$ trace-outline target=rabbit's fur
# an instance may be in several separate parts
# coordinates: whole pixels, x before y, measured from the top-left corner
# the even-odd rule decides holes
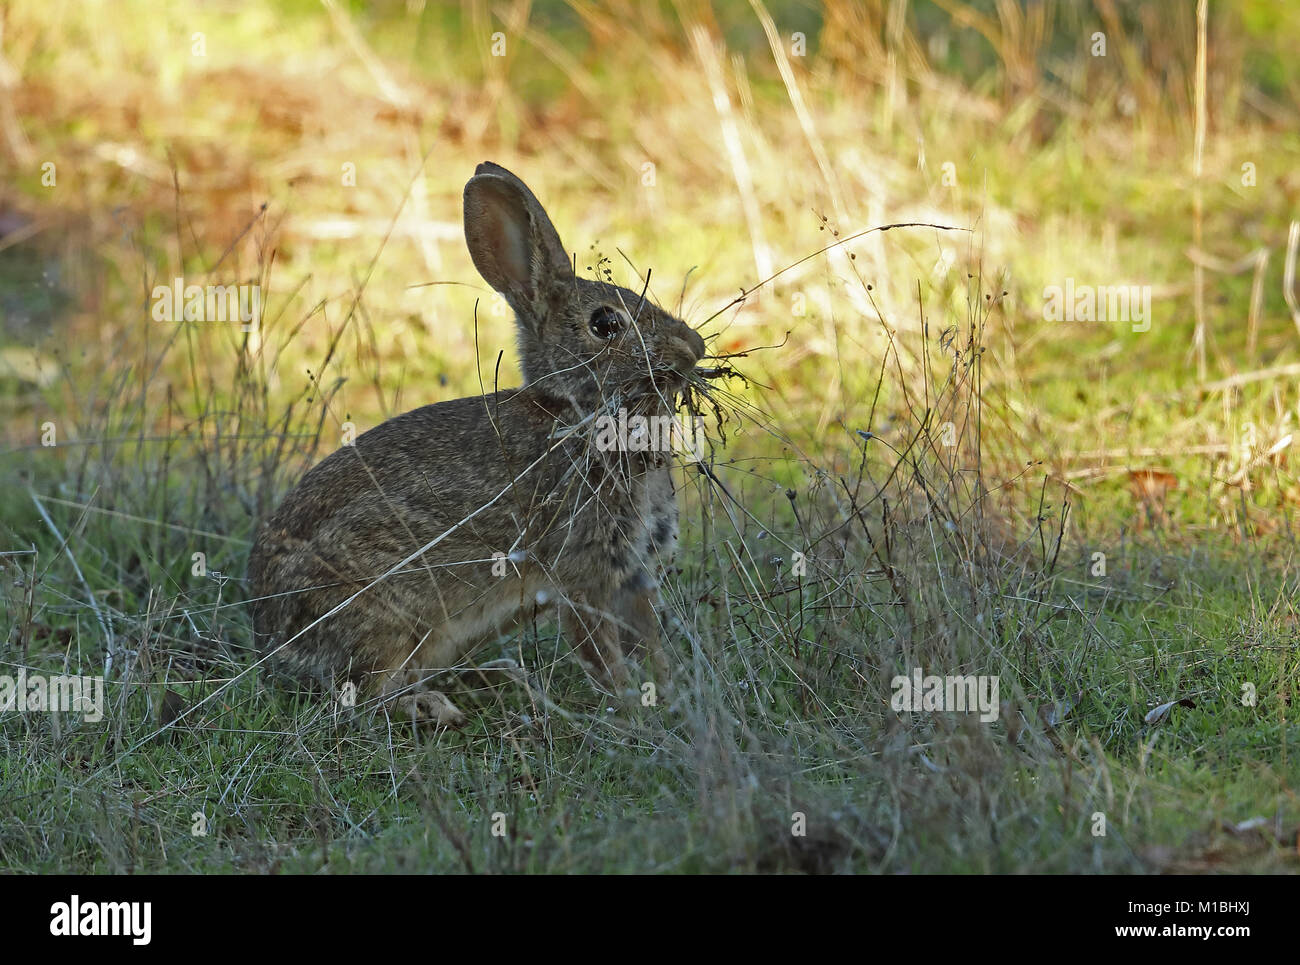
[[[696,331],[629,289],[578,277],[554,227],[530,189],[504,168],[483,162],[464,188],[464,231],[475,266],[516,313],[524,387],[425,406],[383,422],[308,471],[260,531],[249,562],[255,634],[274,667],[306,682],[336,687],[349,679],[416,716],[453,724],[461,713],[442,694],[408,686],[458,663],[468,651],[549,603],[559,609],[562,630],[595,680],[617,691],[632,683],[624,656],[634,648],[658,655],[657,567],[676,538],[677,513],[667,452],[598,451],[591,425],[601,412],[668,416],[706,346]]]

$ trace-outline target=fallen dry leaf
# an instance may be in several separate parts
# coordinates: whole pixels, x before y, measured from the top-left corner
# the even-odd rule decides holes
[[[1145,723],[1150,724],[1158,723],[1167,717],[1169,712],[1174,705],[1182,706],[1194,708],[1197,704],[1190,698],[1183,698],[1161,704],[1147,713],[1144,718]]]

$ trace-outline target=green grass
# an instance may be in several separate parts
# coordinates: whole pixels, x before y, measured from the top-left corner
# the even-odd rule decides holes
[[[481,34],[504,28],[481,5],[344,7],[373,59],[411,101],[396,107],[344,31],[313,3],[260,5],[217,20],[201,5],[133,6],[159,36],[122,30],[127,13],[79,19],[19,0],[5,25],[5,54],[23,78],[12,97],[31,147],[0,198],[42,229],[1,249],[0,671],[101,673],[111,652],[105,721],[42,713],[0,714],[0,870],[121,872],[730,871],[1023,872],[1295,871],[1297,866],[1297,568],[1290,447],[1263,456],[1300,418],[1294,377],[1215,387],[1215,380],[1300,359],[1281,283],[1300,141],[1277,111],[1300,86],[1283,40],[1297,29],[1266,3],[1215,14],[1203,247],[1226,262],[1269,248],[1255,349],[1246,348],[1252,274],[1205,273],[1211,385],[1199,383],[1192,358],[1190,52],[1184,23],[1143,33],[1144,3],[1122,12],[1143,74],[1131,75],[1115,36],[1106,63],[1085,57],[1090,8],[1062,10],[1034,56],[1033,86],[1021,87],[996,47],[931,4],[911,4],[890,113],[883,18],[868,5],[768,4],[782,32],[808,30],[811,55],[793,69],[833,170],[823,175],[749,4],[717,5],[725,81],[778,280],[703,329],[746,377],[722,386],[713,481],[682,467],[683,538],[662,611],[675,660],[672,685],[652,707],[599,699],[548,622],[472,656],[517,659],[538,687],[451,672],[445,685],[470,719],[463,731],[424,731],[375,711],[297,697],[263,676],[251,651],[244,568],[256,525],[307,466],[338,446],[344,421],[364,429],[405,408],[476,391],[517,377],[509,318],[496,315],[457,238],[460,189],[479,159],[496,158],[533,184],[585,271],[605,255],[621,284],[652,266],[652,295],[698,325],[756,280],[756,259],[707,76],[674,7],[646,28],[630,15],[540,3],[504,65],[485,54]],[[262,282],[269,310],[255,341],[231,326],[152,323],[144,296],[178,274],[195,283]],[[1042,321],[1042,288],[1069,277],[1086,284],[1155,284],[1152,327]],[[999,718],[890,710],[891,678],[912,670],[999,677]],[[892,230],[795,264],[865,226],[898,221],[937,222],[975,231]],[[398,214],[452,232],[426,244],[387,225]],[[1148,499],[1135,473],[1166,473],[1174,488]],[[205,30],[206,61],[172,40]],[[57,161],[58,186],[40,185],[39,161]],[[1257,163],[1257,186],[1240,185],[1241,162]],[[1118,107],[1127,89],[1140,92],[1135,115]],[[960,7],[1001,24],[991,3]],[[356,164],[356,188],[340,183],[341,164]]]
[[[1297,672],[1287,638],[1213,616],[1216,602],[1238,598],[1179,579],[1157,609],[1149,599],[1085,611],[1094,630],[1068,614],[1014,644],[992,668],[986,657],[970,663],[1028,691],[1009,696],[1024,729],[1012,739],[1006,717],[988,729],[945,719],[892,722],[869,668],[893,643],[859,614],[839,628],[832,644],[868,683],[827,668],[831,647],[806,646],[804,662],[776,652],[768,633],[748,634],[757,615],[736,595],[737,633],[722,642],[725,621],[704,621],[702,653],[685,661],[689,683],[681,703],[632,715],[607,713],[562,660],[547,690],[574,718],[546,718],[519,692],[457,696],[477,713],[465,732],[429,735],[375,716],[336,715],[318,703],[295,703],[247,678],[231,687],[166,678],[193,712],[183,725],[157,733],[158,686],[111,687],[112,724],[56,727],[47,716],[6,726],[4,866],[25,870],[344,871],[682,871],[834,869],[980,872],[1185,869],[1284,870],[1289,850],[1256,831],[1232,835],[1223,826],[1286,812],[1284,712],[1267,699],[1250,709],[1236,699],[1243,680],[1269,695]],[[530,666],[551,668],[557,652],[546,632],[508,649]],[[1175,707],[1165,722],[1149,727],[1141,719],[1154,702],[1195,694],[1196,708]],[[1073,704],[1054,728],[1039,715],[1051,692]],[[788,833],[793,813],[807,814],[808,837]],[[1108,817],[1104,839],[1088,831],[1098,810]],[[196,811],[204,814],[207,836],[191,834]],[[504,815],[506,837],[491,835],[496,813]]]

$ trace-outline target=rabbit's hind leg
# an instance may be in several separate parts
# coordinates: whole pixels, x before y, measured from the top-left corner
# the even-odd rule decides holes
[[[405,694],[397,698],[393,706],[399,716],[410,719],[416,723],[426,723],[449,727],[458,727],[464,723],[465,715],[441,692],[430,690]]]
[[[465,715],[445,694],[432,688],[423,674],[415,670],[401,670],[389,676],[380,691],[381,702],[394,711],[396,716],[418,723],[425,723],[456,728],[465,722]]]

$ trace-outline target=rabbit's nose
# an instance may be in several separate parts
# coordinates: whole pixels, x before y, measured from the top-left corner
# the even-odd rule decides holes
[[[683,324],[680,329],[673,335],[670,341],[670,362],[674,368],[683,373],[689,372],[704,354],[705,346],[703,339],[693,330]]]
[[[696,331],[684,323],[679,322],[675,331],[673,341],[677,350],[684,356],[689,356],[689,362],[683,367],[690,368],[704,356],[706,348],[704,341]]]
[[[687,340],[695,356],[695,361],[699,361],[704,355],[706,351],[706,346],[702,337],[693,329],[687,328]]]

